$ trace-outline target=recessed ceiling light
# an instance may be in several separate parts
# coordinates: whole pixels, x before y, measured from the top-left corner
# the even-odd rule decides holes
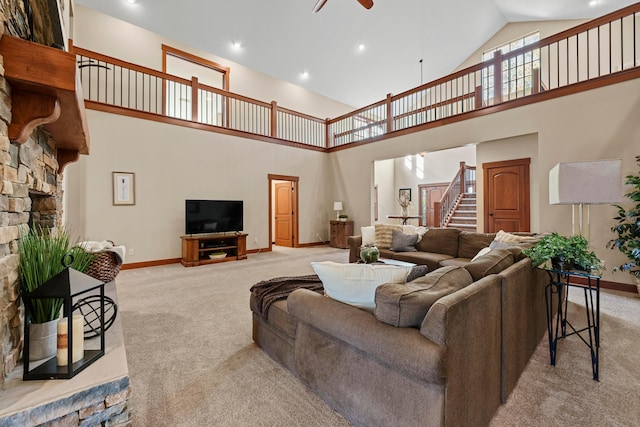
[[[301,75],[301,76],[303,79],[307,79],[309,76],[309,75],[308,71],[304,71]]]
[[[137,2],[137,0],[126,0],[129,2],[127,3],[133,4]]]
[[[592,0],[589,2],[589,6],[592,7],[596,6],[599,2],[598,0]]]
[[[364,44],[359,44],[358,46],[358,50],[360,51],[364,51],[366,47]]]
[[[232,48],[238,50],[242,48],[242,46],[241,42],[237,41],[235,41],[231,43]]]

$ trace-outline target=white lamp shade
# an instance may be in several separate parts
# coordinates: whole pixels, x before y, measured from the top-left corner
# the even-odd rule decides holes
[[[343,210],[343,207],[342,202],[334,202],[334,209],[335,211],[339,211]]]
[[[559,163],[549,171],[549,204],[602,204],[619,203],[621,199],[622,182],[621,169],[621,160],[606,160],[582,162],[575,162]]]

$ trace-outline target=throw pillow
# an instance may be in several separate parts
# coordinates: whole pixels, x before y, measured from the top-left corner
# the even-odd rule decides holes
[[[379,286],[386,283],[404,283],[408,274],[411,270],[410,266],[403,266],[380,264],[342,264],[330,261],[323,262],[311,262],[312,267],[322,282],[326,295],[341,302],[365,309],[372,310],[375,306],[375,289]]]
[[[375,227],[373,226],[367,226],[365,227],[361,227],[361,231],[362,243],[363,246],[371,246],[375,245]]]
[[[407,277],[406,282],[410,282],[416,279],[425,275],[429,272],[428,270],[428,266],[424,265],[417,265],[411,268],[411,270]]]
[[[418,241],[420,241],[424,235],[428,230],[428,228],[427,227],[411,225],[403,225],[402,228],[402,232],[405,234],[411,235],[416,234],[418,235]]]
[[[475,261],[475,260],[484,255],[492,250],[492,248],[490,247],[486,247],[482,249],[472,258],[471,262]]]
[[[496,233],[495,239],[490,243],[489,247],[493,249],[505,249],[514,247],[519,247],[523,248],[532,247],[540,238],[540,236],[534,235],[519,235],[505,232],[501,230]]]
[[[392,239],[392,232],[395,228],[395,230],[402,231],[402,227],[400,225],[380,224],[375,224],[375,245],[380,249],[388,249],[391,247]]]
[[[508,243],[513,243],[517,244],[522,243],[530,243],[530,242],[534,243],[539,239],[534,236],[525,236],[508,233],[502,230],[497,232],[494,240],[499,242]]]
[[[495,249],[479,257],[475,260],[465,265],[464,267],[470,274],[474,281],[476,281],[488,275],[498,273],[510,266],[514,263],[514,256],[511,251],[504,249]]]
[[[415,252],[416,248],[415,246],[418,240],[418,234],[408,235],[403,233],[397,230],[392,230],[392,241],[390,249],[395,252]]]
[[[447,266],[438,269],[426,275],[406,284],[399,284],[395,283],[385,284],[377,288],[375,294],[375,306],[374,315],[378,320],[396,327],[419,327],[431,306],[442,297],[465,287],[473,282],[471,276],[464,268],[455,266]]]

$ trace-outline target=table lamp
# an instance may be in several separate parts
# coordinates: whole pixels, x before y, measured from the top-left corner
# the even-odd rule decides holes
[[[337,213],[336,220],[339,220],[340,212],[343,208],[342,202],[334,202],[334,209]]]
[[[589,240],[590,217],[590,204],[607,204],[620,203],[621,199],[622,178],[621,173],[621,159],[596,161],[559,163],[549,171],[549,203],[553,205],[558,204],[572,204],[572,234],[579,234]]]

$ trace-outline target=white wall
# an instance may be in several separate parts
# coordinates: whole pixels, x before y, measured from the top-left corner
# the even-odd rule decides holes
[[[91,154],[68,166],[65,173],[68,184],[67,217],[81,234],[93,239],[111,239],[135,249],[136,255],[126,262],[179,258],[185,198],[237,198],[245,200],[245,231],[249,233],[248,247],[267,247],[269,212],[267,174],[300,176],[300,243],[315,242],[317,232],[327,233],[328,221],[334,217],[333,200],[343,200],[346,212],[358,227],[372,223],[372,199],[374,180],[374,162],[422,152],[433,152],[473,144],[478,144],[478,170],[482,162],[531,157],[532,230],[537,231],[556,231],[566,234],[571,232],[570,206],[549,206],[548,201],[548,172],[557,162],[623,158],[623,175],[637,172],[634,160],[640,144],[640,79],[468,120],[328,154],[293,148],[92,111],[87,112],[92,143]],[[79,8],[76,14],[76,45],[147,65],[161,58],[158,37],[119,21],[97,17],[95,12]],[[276,99],[282,105],[315,115],[336,117],[340,106],[328,101],[313,103],[307,91],[232,66],[232,89],[260,99]],[[621,254],[603,247],[613,236],[610,231],[616,209],[606,206],[595,206],[591,211],[591,245],[609,267],[625,260]],[[111,206],[111,171],[136,172],[137,205],[131,207]],[[613,275],[609,268],[604,279],[630,283],[632,278],[620,273]],[[224,62],[217,58],[202,55],[217,62]]]
[[[419,200],[418,185],[422,184],[450,182],[457,172],[461,161],[465,161],[468,166],[476,166],[476,147],[472,145],[432,152],[426,152],[411,155],[411,168],[405,166],[405,156],[381,161],[376,161],[374,165],[375,184],[378,185],[379,209],[380,216],[378,222],[397,222],[397,220],[387,220],[386,215],[400,215],[400,208],[398,201],[398,192],[400,188],[411,188],[412,200],[408,210],[409,215],[415,216],[419,214]],[[420,179],[417,169],[417,165],[423,158],[424,176]]]
[[[586,20],[559,20],[555,21],[542,21],[518,22],[508,23],[478,49],[455,70],[457,71],[482,62],[482,53],[495,49],[509,42],[535,32],[540,32],[540,38],[542,39],[586,22]]]
[[[245,96],[266,102],[277,101],[279,106],[284,107],[320,118],[336,117],[351,111],[356,108],[319,95],[304,88],[259,73],[232,61],[191,47],[91,9],[76,4],[75,11],[73,42],[76,46],[119,59],[160,71],[162,70],[162,52],[161,45],[165,44],[217,63],[230,68],[230,91]]]
[[[127,263],[176,258],[181,256],[180,235],[184,234],[184,199],[225,199],[244,200],[244,231],[248,233],[247,246],[251,249],[267,247],[270,210],[268,199],[269,184],[268,174],[299,176],[299,243],[315,242],[318,230],[326,237],[326,230],[334,212],[327,201],[333,187],[332,181],[324,179],[328,175],[326,154],[318,152],[262,142],[89,110],[87,115],[91,137],[91,156],[81,156],[80,161],[68,165],[65,171],[67,186],[66,219],[77,233],[93,240],[109,239],[135,250],[135,256],[127,258]],[[136,205],[132,206],[113,206],[111,176],[112,171],[135,172]]]
[[[370,223],[370,189],[374,180],[366,170],[373,171],[372,163],[376,160],[401,157],[410,152],[434,151],[471,144],[478,144],[477,166],[480,171],[483,162],[531,157],[531,193],[532,201],[531,222],[533,231],[555,231],[565,234],[571,234],[571,206],[551,206],[548,202],[548,172],[558,162],[621,158],[623,162],[623,176],[637,172],[634,158],[640,147],[640,79],[638,79],[577,94],[488,115],[416,133],[332,153],[332,162],[340,167],[342,180],[347,183],[347,198],[358,207],[350,216],[355,222],[356,228]],[[591,246],[609,267],[604,276],[605,280],[632,283],[631,276],[621,273],[612,274],[611,267],[626,260],[622,254],[605,248],[606,242],[614,237],[609,228],[614,224],[615,208],[605,205],[591,208]]]

